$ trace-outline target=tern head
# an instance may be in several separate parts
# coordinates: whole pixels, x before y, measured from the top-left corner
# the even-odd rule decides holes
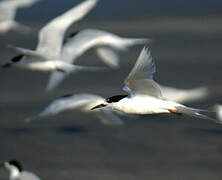
[[[105,102],[96,106],[90,109],[92,110],[100,108],[105,107],[112,103],[116,103],[123,99],[124,98],[128,96],[129,95],[115,95],[117,96],[113,96],[105,99]]]
[[[20,162],[16,160],[11,160],[9,161],[4,163],[4,167],[10,171],[15,171],[16,170],[20,172],[23,170],[23,169]]]

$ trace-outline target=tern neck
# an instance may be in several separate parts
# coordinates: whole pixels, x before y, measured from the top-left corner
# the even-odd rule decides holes
[[[12,180],[18,178],[20,174],[20,172],[17,167],[13,166],[9,166],[11,167],[7,168],[9,171],[9,176],[10,180]]]

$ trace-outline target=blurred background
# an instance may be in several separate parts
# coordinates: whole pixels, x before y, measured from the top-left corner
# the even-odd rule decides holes
[[[14,68],[1,70],[0,101],[0,160],[4,161],[15,158],[21,161],[26,169],[34,172],[44,179],[62,179],[66,180],[77,179],[83,180],[92,179],[103,180],[116,179],[126,180],[141,179],[170,180],[187,179],[218,180],[222,175],[221,169],[222,165],[222,126],[210,121],[185,116],[165,115],[149,115],[136,118],[124,118],[126,124],[122,126],[105,126],[96,119],[88,115],[75,111],[71,111],[29,123],[24,122],[24,118],[38,114],[49,102],[57,97],[72,93],[91,93],[108,97],[118,94],[125,94],[122,90],[123,81],[133,66],[143,46],[134,46],[129,51],[121,53],[120,68],[116,70],[109,70],[105,72],[90,73],[84,72],[69,76],[53,93],[46,93],[45,89],[49,74]],[[150,45],[153,56],[156,61],[157,71],[154,78],[161,84],[186,89],[204,86],[210,87],[212,94],[208,99],[185,104],[193,107],[206,109],[221,101],[221,79],[222,55],[221,50],[222,42],[222,1],[198,0],[191,1],[179,0],[167,0],[163,1],[145,0],[136,1],[130,0],[100,0],[97,6],[82,20],[75,24],[67,31],[67,35],[72,32],[87,28],[94,28],[106,30],[124,37],[150,38],[154,41]],[[28,34],[12,32],[0,36],[1,65],[7,62],[17,54],[5,46],[8,44],[34,49],[37,42],[38,30],[50,20],[81,2],[72,0],[60,1],[43,0],[29,8],[19,9],[16,17],[17,21],[33,28],[32,32]],[[103,65],[91,50],[77,60],[75,64],[88,65]],[[0,169],[1,179],[7,179],[8,175],[6,171]],[[215,113],[211,113],[210,117],[215,117]]]

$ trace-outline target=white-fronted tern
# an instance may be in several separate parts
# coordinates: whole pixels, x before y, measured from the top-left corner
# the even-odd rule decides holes
[[[140,38],[127,38],[118,36],[112,33],[96,29],[85,29],[71,35],[74,37],[70,37],[64,45],[62,52],[61,58],[64,62],[72,64],[76,59],[84,53],[91,48],[96,48],[97,53],[105,63],[113,68],[117,68],[119,64],[118,51],[121,50],[125,50],[130,46],[132,46],[138,44],[144,44],[150,42],[150,39]],[[47,88],[48,92],[49,91],[55,88],[68,74],[68,73],[64,74],[54,71],[50,77]]]
[[[10,160],[10,161],[2,163],[2,165],[1,166],[5,168],[9,171],[9,180],[40,180],[40,178],[38,176],[31,172],[23,170],[23,168],[21,164],[21,163],[16,160]]]
[[[90,67],[75,65],[66,62],[61,59],[62,43],[63,43],[64,35],[67,29],[70,25],[84,17],[96,4],[99,0],[86,0],[63,14],[57,17],[51,21],[42,28],[39,33],[39,39],[38,44],[36,50],[31,50],[23,48],[12,46],[8,46],[21,54],[13,58],[12,58],[11,62],[3,65],[2,67],[5,68],[10,67],[14,65],[19,67],[26,68],[31,70],[46,71],[57,71],[64,74],[78,71],[83,70],[98,70],[101,68],[94,67]]]
[[[37,116],[30,118],[26,118],[24,121],[29,122],[36,119],[54,115],[65,111],[70,110],[76,109],[82,112],[89,113],[95,116],[100,119],[102,123],[107,124],[118,125],[123,124],[123,122],[118,116],[116,111],[116,113],[112,110],[108,108],[106,109],[99,109],[95,111],[91,111],[91,107],[92,108],[97,105],[102,103],[106,100],[102,97],[97,95],[89,94],[73,94],[71,95],[66,95],[56,99],[57,100],[52,101],[49,105],[45,107],[43,111],[38,114]]]
[[[0,2],[0,33],[5,33],[11,30],[20,30],[20,32],[26,32],[30,30],[30,28],[15,21],[16,12],[18,8],[28,7],[39,1],[40,0],[4,0]]]
[[[139,56],[136,63],[126,79],[124,80],[125,85],[123,89],[128,92],[128,96],[126,95],[120,95],[114,96],[107,98],[105,102],[92,108],[92,110],[99,108],[106,107],[112,108],[118,110],[127,114],[151,114],[170,113],[179,115],[184,114],[200,118],[213,120],[219,122],[215,119],[209,117],[200,113],[204,111],[204,110],[197,109],[191,108],[175,102],[164,99],[162,95],[161,90],[159,86],[153,79],[153,75],[155,71],[155,64],[150,51],[144,47]]]

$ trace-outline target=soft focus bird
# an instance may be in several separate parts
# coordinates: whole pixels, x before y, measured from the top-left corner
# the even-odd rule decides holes
[[[207,98],[211,95],[210,88],[205,86],[203,87],[194,88],[190,89],[182,89],[168,86],[160,85],[161,90],[164,98],[168,100],[173,101],[180,103],[188,103],[203,100]]]
[[[2,66],[4,68],[12,67],[13,66],[20,67],[32,70],[45,71],[57,71],[62,74],[63,74],[85,70],[96,70],[101,69],[96,67],[90,67],[75,65],[66,62],[60,59],[62,48],[63,41],[65,33],[68,27],[75,22],[83,18],[96,4],[99,0],[86,0],[63,14],[57,17],[44,26],[40,31],[39,34],[38,44],[36,50],[31,50],[23,48],[12,46],[10,45],[9,47],[21,54],[11,59],[11,63],[7,63]]]
[[[149,40],[151,39],[139,38],[131,38],[121,37],[109,32],[96,29],[85,29],[78,32],[71,34],[71,35],[65,43],[62,52],[61,58],[64,62],[69,63],[74,63],[77,59],[79,57],[83,54],[88,50],[92,48],[95,48],[97,53],[104,63],[113,68],[117,68],[119,66],[119,62],[118,51],[128,50],[126,49],[129,47],[138,44],[145,44],[151,41]],[[67,73],[63,74],[55,71],[51,74],[48,84],[47,89],[48,91],[52,90],[61,83],[63,79],[69,75],[69,73]]]
[[[123,121],[118,117],[119,113],[115,112],[109,108],[105,109],[99,109],[95,111],[91,111],[91,107],[92,108],[97,105],[102,103],[105,99],[102,97],[97,95],[91,94],[74,94],[70,95],[66,95],[59,98],[58,98],[45,107],[42,112],[40,112],[37,116],[29,118],[26,118],[25,121],[28,122],[41,118],[49,116],[56,115],[62,112],[69,110],[78,110],[84,113],[89,113],[94,116],[100,119],[102,123],[107,124],[115,125],[119,125],[123,124]]]
[[[40,180],[40,178],[38,176],[31,172],[24,170],[23,169],[23,168],[20,162],[16,160],[10,160],[10,161],[2,163],[1,166],[2,167],[6,168],[9,172],[9,180]]]
[[[5,33],[12,30],[17,30],[21,32],[26,32],[30,30],[30,28],[15,21],[16,12],[18,8],[30,7],[32,5],[39,1],[40,0],[4,0],[0,2],[0,33]]]
[[[209,108],[211,110],[215,112],[216,112],[216,118],[220,121],[222,121],[222,105],[220,104],[215,104],[214,106]]]
[[[144,47],[141,52],[138,58],[136,63],[124,82],[126,84],[123,88],[129,95],[118,95],[108,98],[102,103],[92,108],[92,110],[100,108],[104,108],[108,107],[128,114],[154,114],[169,113],[179,115],[185,114],[187,115],[205,119],[208,119],[216,121],[220,123],[220,122],[201,113],[205,110],[203,110],[192,108],[186,106],[173,101],[167,100],[162,96],[161,90],[159,86],[153,79],[153,75],[155,71],[155,63],[148,48]]]

